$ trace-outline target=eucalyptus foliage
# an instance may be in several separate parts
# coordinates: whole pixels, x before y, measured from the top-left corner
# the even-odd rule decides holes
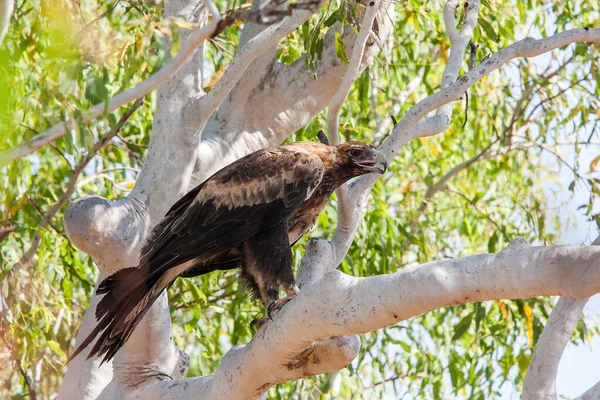
[[[65,236],[62,220],[68,201],[91,194],[116,199],[130,192],[144,160],[155,110],[155,95],[151,93],[114,138],[84,162],[95,143],[113,128],[127,107],[89,124],[76,123],[86,110],[155,73],[179,46],[178,29],[190,28],[181,21],[162,19],[162,4],[135,0],[87,2],[18,0],[7,36],[0,50],[0,151],[5,150],[62,121],[76,121],[71,133],[29,156],[5,166],[0,170],[0,382],[0,398],[19,398],[36,393],[38,399],[52,398],[60,384],[79,323],[91,295],[97,273],[92,260],[73,246]],[[571,46],[542,59],[515,61],[474,87],[455,108],[450,129],[436,137],[412,141],[391,164],[392,174],[377,182],[357,238],[340,268],[355,277],[391,273],[412,264],[499,250],[518,235],[538,244],[557,244],[562,226],[548,207],[542,176],[552,176],[559,167],[573,170],[572,193],[579,184],[589,186],[592,205],[600,187],[600,180],[594,177],[599,158],[590,165],[567,164],[560,155],[593,145],[599,133],[600,105],[600,48],[583,44]],[[379,398],[383,396],[418,398],[494,398],[506,382],[520,387],[537,339],[553,305],[553,299],[539,298],[523,301],[496,301],[446,308],[362,337],[361,355],[341,373],[281,384],[269,391],[269,398]],[[402,0],[393,6],[394,31],[375,61],[357,80],[343,110],[340,131],[346,138],[378,143],[393,127],[378,131],[392,112],[398,120],[416,102],[440,88],[441,75],[450,50],[439,1]],[[192,356],[188,377],[213,373],[228,347],[251,339],[250,321],[263,311],[257,302],[249,298],[236,270],[176,282],[169,292],[176,343]],[[524,36],[543,37],[571,27],[600,27],[600,4],[596,1],[515,1],[483,0],[475,37],[474,64]],[[277,58],[286,65],[307,53],[306,63],[316,72],[325,31],[335,23],[356,30],[355,9],[344,0],[332,0],[298,30],[280,43]],[[237,24],[205,45],[206,89],[215,84],[235,52],[241,26]],[[335,197],[309,236],[331,236],[336,225]],[[314,140],[327,119],[324,112],[288,140]],[[596,324],[580,322],[572,340],[581,341],[599,333]],[[18,262],[36,242],[36,233],[40,239],[31,264],[21,268]],[[53,216],[48,214],[71,184],[75,187]],[[296,263],[303,257],[305,238],[293,247]],[[348,62],[343,42],[337,39],[336,51],[341,62]],[[598,223],[599,217],[587,203],[581,213]],[[445,184],[437,185],[450,170],[463,165]],[[223,10],[233,6],[223,0],[217,5]],[[556,163],[542,163],[544,152]],[[406,88],[416,79],[416,89],[407,93]],[[73,175],[84,160],[80,174]],[[587,142],[574,144],[582,136]],[[173,46],[164,45],[169,36]]]

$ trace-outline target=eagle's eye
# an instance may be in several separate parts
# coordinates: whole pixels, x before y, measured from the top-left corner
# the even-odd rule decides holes
[[[361,155],[361,150],[355,148],[350,150],[350,156],[353,157],[357,157]]]

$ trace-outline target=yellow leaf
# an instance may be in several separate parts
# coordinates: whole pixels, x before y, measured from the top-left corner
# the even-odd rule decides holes
[[[508,314],[506,306],[502,301],[503,300],[497,300],[497,302],[499,305],[501,313],[504,316],[502,317],[508,318]]]
[[[446,43],[443,40],[440,44],[440,49],[442,57],[447,64],[448,61],[448,56]]]
[[[427,145],[431,150],[433,152],[434,156],[438,156],[440,153],[439,151],[432,142],[427,139],[429,138],[421,138],[421,142]]]
[[[409,190],[412,183],[412,179],[411,181],[407,181],[409,182],[403,187],[402,188],[401,190],[402,194],[406,194]]]
[[[526,318],[527,329],[528,343],[528,347],[532,349],[533,341],[533,316],[531,307],[527,305],[524,305],[524,311]]]
[[[597,166],[600,161],[600,156],[597,156],[590,164],[590,172],[595,172]]]
[[[158,31],[159,31],[165,34],[166,35],[171,36],[171,31],[170,27],[163,25],[157,25]]]
[[[177,27],[188,30],[192,30],[198,27],[200,23],[191,22],[179,17],[168,17],[166,21],[174,23]]]
[[[220,68],[211,79],[204,83],[204,89],[208,91],[217,83],[223,74],[225,70],[225,66],[221,66]]]
[[[487,76],[483,76],[481,79],[481,82],[485,82],[487,80]]]

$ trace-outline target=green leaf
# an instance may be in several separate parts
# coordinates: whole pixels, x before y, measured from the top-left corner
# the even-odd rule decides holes
[[[92,104],[98,104],[105,101],[109,96],[109,92],[105,84],[105,79],[100,78],[94,75],[90,75],[86,81],[85,96]]]
[[[185,280],[186,285],[190,291],[195,301],[197,302],[201,301],[203,304],[207,304],[208,300],[205,294],[201,291],[198,288],[193,282],[193,281],[189,279],[185,279],[184,282]]]
[[[400,341],[399,343],[401,347],[402,347],[404,351],[410,354],[411,350],[411,348],[409,344],[404,341]]]
[[[412,243],[416,243],[415,242],[411,234],[400,224],[398,224],[397,227],[400,232],[403,235]]]
[[[494,232],[488,241],[488,252],[491,253],[495,253],[497,248],[497,244],[499,239],[498,233],[496,232]]]
[[[482,191],[480,191],[474,196],[471,202],[474,204],[475,204],[482,198],[483,198],[486,193]]]
[[[482,27],[488,37],[492,39],[494,41],[498,41],[499,39],[498,35],[497,34],[489,21],[488,21],[483,17],[479,17],[478,20],[478,25]]]
[[[473,319],[474,313],[470,313],[462,319],[454,328],[454,333],[452,337],[453,342],[454,341],[460,339],[464,334],[470,326]]]
[[[66,355],[62,349],[60,347],[59,343],[53,340],[48,340],[46,343],[51,350],[58,356],[63,360],[67,359]]]
[[[335,32],[335,48],[336,54],[344,63],[348,64],[350,62],[349,61],[346,55],[345,45],[343,41],[339,32]]]
[[[306,22],[302,24],[302,32],[303,42],[304,48],[308,50],[310,47],[310,37],[309,35],[310,25],[309,21],[306,21]]]
[[[485,7],[492,11],[494,11],[494,10],[491,5],[489,1],[487,0],[481,0],[481,4]]]

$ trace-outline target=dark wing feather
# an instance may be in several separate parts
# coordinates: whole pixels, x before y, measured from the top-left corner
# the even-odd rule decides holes
[[[157,268],[168,269],[193,259],[210,257],[242,243],[250,237],[279,223],[289,215],[311,194],[322,178],[323,166],[320,158],[312,154],[276,148],[263,150],[250,154],[218,172],[206,181],[193,199],[184,207],[179,207],[176,211],[170,210],[154,237],[147,242],[142,251],[141,265],[151,265],[150,270],[154,272]]]
[[[121,270],[101,283],[97,293],[105,293],[96,310],[98,325],[71,357],[75,356],[99,334],[101,334],[88,357],[105,355],[103,361],[110,360],[131,334],[135,326],[162,292],[181,274],[237,246],[257,234],[276,225],[289,216],[314,190],[322,179],[324,167],[319,157],[308,152],[296,151],[281,147],[262,150],[251,154],[222,169],[182,198],[171,208],[152,232],[143,248],[139,267]]]

